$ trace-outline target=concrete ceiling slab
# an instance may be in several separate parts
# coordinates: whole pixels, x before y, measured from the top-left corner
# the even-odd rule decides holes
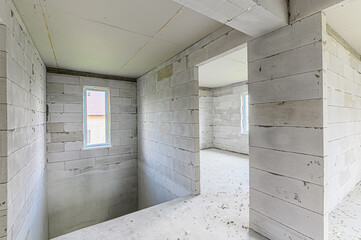
[[[104,0],[100,1],[96,0],[14,0],[14,3],[19,11],[46,65],[52,67],[66,68],[67,69],[130,77],[138,77],[202,38],[220,28],[222,24],[169,0]]]
[[[172,0],[218,21],[236,29],[244,33],[253,37],[258,37],[277,29],[287,25],[288,23],[288,6],[287,1],[281,0],[266,1],[264,0],[196,0],[198,1],[190,0]]]
[[[224,86],[231,84],[248,80],[247,50],[246,45],[245,47],[230,54],[219,58],[215,60],[199,66],[199,83],[200,87],[205,87],[212,88]]]
[[[328,24],[352,47],[361,55],[361,0],[349,0],[330,8],[325,11],[327,24]]]

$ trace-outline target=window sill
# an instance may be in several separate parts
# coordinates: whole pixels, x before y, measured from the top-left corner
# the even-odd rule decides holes
[[[101,145],[99,146],[95,146],[83,147],[82,150],[83,151],[95,149],[110,148],[112,148],[112,145]]]

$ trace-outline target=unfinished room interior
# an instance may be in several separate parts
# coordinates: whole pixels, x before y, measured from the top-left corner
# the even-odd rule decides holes
[[[286,240],[361,240],[361,0],[61,0],[0,0],[0,240],[129,240],[195,240],[199,239]]]

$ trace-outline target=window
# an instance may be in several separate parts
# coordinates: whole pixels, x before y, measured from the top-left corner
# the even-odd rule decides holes
[[[93,87],[84,87],[83,95],[84,129],[84,148],[103,147],[110,146],[110,142],[109,109],[109,89],[105,88]]]
[[[248,93],[244,93],[242,94],[241,95],[241,132],[245,134],[248,134],[249,130],[249,110],[248,97]]]

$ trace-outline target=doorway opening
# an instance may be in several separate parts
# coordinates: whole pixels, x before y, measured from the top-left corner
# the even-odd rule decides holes
[[[227,228],[228,234],[240,239],[264,239],[263,237],[249,230],[249,142],[248,131],[249,127],[248,88],[247,45],[243,44],[225,55],[220,56],[198,66],[199,74],[199,107],[200,171],[201,176],[200,180],[201,196],[208,205],[210,212],[214,211],[222,214],[214,214],[215,219],[220,225],[225,224]]]

